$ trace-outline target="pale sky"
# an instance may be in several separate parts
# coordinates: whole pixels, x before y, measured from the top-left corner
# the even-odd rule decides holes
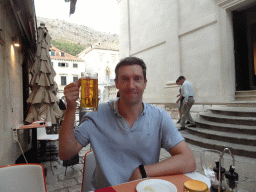
[[[58,19],[65,20],[72,23],[76,23],[91,27],[96,30],[106,32],[114,33],[119,34],[119,6],[116,0],[77,0],[75,13],[69,16],[70,4],[65,2],[65,0],[34,0],[35,4],[36,14],[39,17]]]

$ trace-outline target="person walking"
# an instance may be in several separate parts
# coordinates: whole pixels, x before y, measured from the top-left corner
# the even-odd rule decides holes
[[[181,125],[180,130],[184,130],[185,128],[185,121],[187,120],[192,124],[187,127],[196,127],[196,125],[192,117],[191,118],[190,110],[194,103],[195,102],[194,97],[194,92],[192,83],[186,80],[184,76],[180,76],[177,80],[177,81],[181,86],[181,93],[184,98],[183,102],[182,111]]]

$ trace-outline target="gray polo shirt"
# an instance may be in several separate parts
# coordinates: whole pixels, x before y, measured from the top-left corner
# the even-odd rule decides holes
[[[135,122],[131,128],[125,119],[119,114],[117,106],[117,101],[112,101],[104,104],[100,104],[97,112],[91,112],[86,114],[85,121],[78,127],[74,131],[76,138],[81,145],[85,147],[90,143],[94,151],[96,162],[96,168],[92,180],[92,186],[96,189],[120,184],[128,181],[134,170],[141,164],[147,165],[159,162],[160,150],[162,147],[168,151],[179,143],[184,140],[184,139],[175,126],[171,118],[166,111],[143,102],[144,109],[139,118]]]

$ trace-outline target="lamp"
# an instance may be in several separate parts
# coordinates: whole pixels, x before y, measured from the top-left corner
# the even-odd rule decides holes
[[[13,36],[12,38],[12,42],[15,47],[19,47],[20,45],[18,36]]]

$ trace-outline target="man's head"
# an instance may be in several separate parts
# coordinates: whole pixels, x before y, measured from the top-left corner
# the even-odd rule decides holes
[[[116,88],[119,89],[120,96],[120,100],[127,103],[133,104],[142,102],[142,96],[147,83],[146,74],[146,67],[145,63],[141,59],[134,57],[128,57],[126,58],[121,60],[117,65],[115,70],[116,74],[115,82],[116,84]]]
[[[186,80],[184,76],[180,76],[176,81],[176,84],[181,85],[183,84],[185,80]]]
[[[146,79],[146,66],[143,60],[136,57],[127,57],[123,59],[116,65],[115,72],[116,76],[115,79],[118,80],[119,69],[121,66],[130,65],[140,65],[142,68],[143,72],[144,80]]]

